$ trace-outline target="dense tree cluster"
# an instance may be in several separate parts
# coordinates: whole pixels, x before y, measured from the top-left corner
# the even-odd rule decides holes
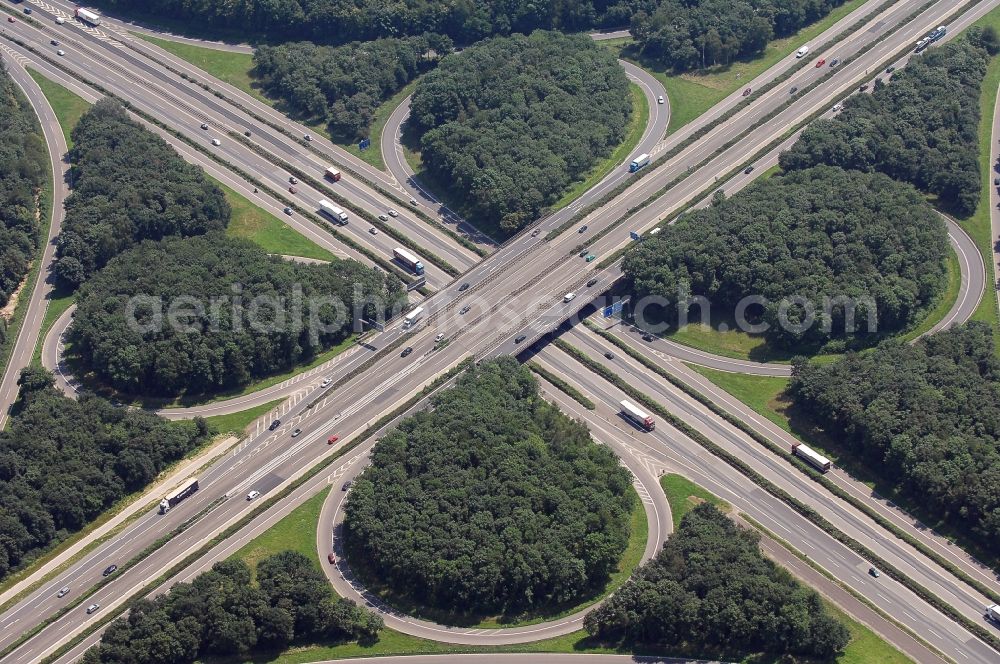
[[[70,152],[73,177],[73,191],[66,201],[66,216],[58,242],[57,276],[63,285],[74,289],[112,258],[140,241],[178,235],[191,236],[226,227],[231,211],[222,191],[207,179],[201,168],[185,163],[165,141],[129,118],[119,103],[104,98],[82,116],[72,133],[74,145]]]
[[[317,45],[310,42],[297,42],[276,46],[261,46],[254,52],[255,74],[267,95],[283,101],[291,111],[312,121],[327,123],[330,133],[348,141],[367,136],[376,108],[418,75],[432,66],[440,53],[451,51],[451,42],[446,38],[410,37],[400,39],[390,38],[335,47]]]
[[[629,516],[634,498],[629,476],[609,450],[593,443],[585,426],[568,418],[538,395],[537,384],[529,370],[507,356],[464,373],[456,387],[434,398],[434,410],[410,417],[375,446],[371,465],[355,484],[346,506],[345,539],[353,560],[361,561],[395,592],[429,607],[476,615],[509,614],[579,600],[597,588],[615,569],[629,538]]]
[[[7,429],[0,432],[0,578],[49,545],[79,530],[122,497],[147,485],[168,464],[180,458],[205,440],[209,432],[203,420],[172,423],[147,412],[116,408],[104,399],[83,392],[78,401],[66,397],[52,386],[52,375],[38,367],[22,371],[19,403]]]
[[[38,206],[36,196],[45,181],[48,165],[46,145],[33,110],[7,72],[4,63],[0,59],[0,307],[4,306],[27,272],[28,264],[37,248],[39,240]],[[0,330],[0,343],[4,337]]]
[[[933,194],[961,215],[972,214],[978,202],[981,188],[977,139],[980,114],[980,91],[989,58],[986,51],[965,39],[932,49],[910,60],[906,68],[893,73],[891,84],[876,82],[874,93],[853,95],[845,101],[843,111],[831,120],[818,120],[810,124],[792,148],[781,155],[780,162],[784,170],[807,168],[821,163],[869,172],[879,171]]]
[[[418,82],[411,104],[410,127],[419,134],[422,159],[428,170],[462,199],[471,218],[483,219],[491,226],[498,224],[506,232],[515,231],[535,218],[543,207],[556,201],[570,183],[579,178],[623,141],[632,110],[627,78],[613,56],[585,36],[536,31],[533,35],[491,39],[443,59],[438,67]]]
[[[383,626],[382,618],[346,599],[336,597],[328,582],[312,561],[298,552],[286,551],[261,559],[256,570],[256,585],[247,563],[237,559],[221,561],[189,583],[177,583],[167,593],[150,600],[142,599],[132,604],[128,617],[115,620],[102,636],[100,644],[88,650],[82,659],[83,664],[133,664],[139,662],[187,664],[215,657],[244,658],[256,651],[277,651],[294,642],[373,640]]]
[[[844,0],[699,0],[694,2],[683,0],[663,0],[650,11],[643,7],[632,16],[630,30],[642,55],[676,71],[708,67],[758,55],[773,38],[791,35],[803,27],[825,16]]]
[[[655,9],[655,0],[567,0],[560,2],[543,2],[486,0],[455,2],[435,0],[233,0],[226,2],[211,0],[97,0],[96,4],[111,9],[124,9],[212,28],[233,30],[252,40],[266,39],[278,41],[306,39],[321,43],[336,43],[432,32],[447,35],[459,42],[470,43],[491,35],[531,31],[537,28],[559,29],[573,32],[596,26],[618,27],[627,24],[636,7],[648,5],[647,12]]]
[[[817,592],[800,585],[789,573],[763,556],[758,547],[759,534],[739,528],[712,505],[705,502],[688,513],[654,559],[641,567],[609,600],[586,616],[583,627],[601,641],[630,646],[668,646],[684,643],[699,649],[803,655],[828,659],[843,649],[849,641],[849,631],[826,611]]]
[[[356,312],[370,321],[398,304],[403,295],[400,283],[381,272],[347,259],[329,264],[307,265],[272,257],[248,240],[213,233],[204,236],[143,243],[114,259],[79,291],[76,314],[69,333],[75,349],[87,368],[115,388],[130,393],[160,395],[194,394],[236,388],[263,376],[291,368],[351,335]]]
[[[853,310],[858,334],[869,333],[869,317],[873,315],[879,333],[904,329],[941,292],[946,281],[944,258],[949,250],[944,222],[911,187],[881,174],[868,174],[831,167],[819,167],[761,181],[707,209],[693,211],[633,248],[624,259],[623,270],[637,296],[657,295],[672,303],[664,309],[669,321],[676,320],[677,308],[672,304],[691,295],[707,297],[716,311],[734,312],[737,304],[747,296],[763,297],[761,321],[770,327],[765,333],[776,344],[820,343],[845,334],[845,318]],[[791,300],[798,297],[813,303],[815,322],[805,330],[809,316],[804,306]],[[852,298],[856,308],[833,299],[841,297]],[[787,299],[785,316],[782,320],[782,301]]]
[[[994,554],[1000,554],[1000,360],[996,357],[993,336],[987,323],[973,323],[929,336],[914,345],[886,341],[871,353],[847,355],[843,360],[827,366],[796,364],[790,390],[797,404],[843,446],[896,486],[902,494],[953,529],[970,533],[980,545]]]

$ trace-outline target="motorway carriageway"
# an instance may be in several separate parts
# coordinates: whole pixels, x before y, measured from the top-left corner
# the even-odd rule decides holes
[[[659,460],[750,516],[824,568],[835,578],[851,587],[887,614],[956,661],[996,662],[997,652],[926,603],[905,587],[886,577],[876,580],[868,575],[869,563],[845,546],[836,541],[789,506],[754,483],[741,473],[659,418],[654,432],[641,431],[621,419],[617,404],[628,397],[559,349],[548,346],[538,352],[538,357],[598,403],[592,419],[603,418],[611,422],[603,426],[621,429],[632,442],[630,446],[634,453]],[[651,379],[634,385],[659,401],[665,401],[664,391]],[[756,470],[766,476],[783,473],[771,460],[765,460],[763,466],[752,464]],[[879,535],[875,534],[873,539],[863,538],[861,542],[882,554]],[[602,356],[601,362],[622,373],[624,359],[608,362]],[[727,440],[709,436],[722,447],[731,447]],[[601,441],[601,431],[588,421],[597,439]],[[638,373],[631,368],[628,379],[635,382]],[[697,428],[704,428],[704,423],[685,420]],[[678,405],[669,402],[666,406],[676,412]],[[981,606],[976,619],[982,620]],[[749,459],[745,449],[740,456]]]
[[[430,325],[415,333],[410,344],[421,344],[420,357],[414,362],[393,360],[391,353],[387,357],[388,363],[375,377],[375,372],[367,372],[338,393],[338,404],[368,406],[378,399],[377,412],[383,412],[428,381],[429,377],[453,365],[469,350],[494,349],[507,352],[513,349],[508,339],[522,327],[498,328],[496,315],[469,324],[452,335],[453,342],[439,351],[426,352],[426,345],[435,330]],[[513,303],[517,312],[529,312],[534,319],[537,306],[551,301],[565,286],[566,275],[554,275],[549,269],[549,260],[542,261],[532,260],[521,271],[499,271],[492,261],[475,269],[469,278],[483,282],[482,288],[475,287],[465,296],[471,296],[481,290],[502,290],[504,294],[532,287],[541,279],[545,279],[545,293],[537,300],[538,293],[529,293],[528,303]],[[548,244],[524,235],[507,245],[501,252],[516,257],[523,254],[525,260],[540,251],[557,260],[566,255],[568,244],[577,241],[569,234]],[[146,560],[174,560],[190,534],[207,521],[217,523],[237,509],[231,506],[237,501],[227,501],[207,517]],[[305,427],[315,428],[314,440],[318,440],[328,430],[336,425],[342,431],[351,431],[346,420],[339,420],[340,414],[330,417],[331,409],[317,403],[317,407],[303,417],[304,442],[309,435]],[[288,451],[275,458],[274,473],[305,467],[316,459],[315,447],[311,451],[296,442]],[[49,644],[55,640],[46,634],[63,634],[76,630],[74,626],[86,622],[81,610],[75,610],[42,633]],[[439,309],[456,303],[456,294],[449,291],[431,299],[441,304]],[[372,339],[380,347],[400,334],[397,327]],[[115,588],[124,589],[126,572],[100,593],[120,594]],[[700,171],[686,182],[703,186],[705,177]],[[571,308],[557,305],[554,309],[557,318],[564,318]],[[229,492],[234,495],[256,480],[252,479]],[[90,561],[92,569],[103,569],[103,561]],[[248,442],[250,447],[258,446],[264,437],[257,437]],[[129,547],[141,551],[141,542],[133,541]],[[222,484],[212,490],[216,497],[221,494]],[[364,419],[355,409],[349,416]],[[899,39],[909,40],[910,34],[904,34]],[[282,435],[287,435],[287,428],[293,423],[287,423]],[[517,280],[515,284],[509,283],[512,277]],[[171,519],[173,512],[162,518]],[[25,622],[38,622],[34,617]],[[504,300],[495,296],[489,300]],[[123,537],[131,537],[127,530]],[[33,648],[31,641],[25,648]],[[548,258],[542,254],[535,258]],[[477,324],[486,321],[486,326]],[[520,320],[516,317],[506,320]]]
[[[395,206],[401,215],[388,222],[461,271],[478,261],[480,257],[424,222],[415,220],[407,209],[355,184],[346,176],[337,183],[324,182],[323,175],[329,163],[282,134],[240,116],[235,109],[196,86],[176,79],[128,51],[113,49],[114,55],[125,56],[134,61],[122,65],[73,31],[81,27],[69,22],[63,26],[44,26],[39,30],[20,22],[8,28],[8,33],[55,60],[54,49],[48,41],[58,37],[67,55],[57,61],[133,104],[138,108],[179,131],[189,140],[259,178],[278,192],[287,190],[291,174],[250,149],[235,138],[224,133],[228,130],[242,136],[244,130],[251,130],[251,141],[258,141],[264,149],[323,183],[318,190],[303,182],[297,184],[298,194],[285,193],[285,198],[315,212],[321,198],[331,199],[331,192],[338,191],[364,210],[376,216]],[[355,241],[388,260],[393,246],[400,244],[383,233],[373,236],[367,232],[370,225],[348,211],[353,220],[346,226],[338,226],[336,230],[349,234]],[[452,280],[426,260],[428,284],[440,286]],[[212,138],[220,139],[221,146],[211,146]],[[40,60],[37,55],[25,53],[32,60]],[[203,122],[209,124],[209,130],[199,129]],[[209,160],[208,156],[200,156],[199,164]],[[130,70],[131,65],[140,68],[138,73]]]

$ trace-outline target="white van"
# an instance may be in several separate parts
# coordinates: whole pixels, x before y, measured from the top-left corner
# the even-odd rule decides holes
[[[805,45],[798,49],[796,53],[796,58],[801,58],[806,55],[809,51],[809,45]]]
[[[575,298],[576,294],[572,292],[568,292],[570,293],[565,294],[563,300],[566,304],[567,303],[571,301]]]

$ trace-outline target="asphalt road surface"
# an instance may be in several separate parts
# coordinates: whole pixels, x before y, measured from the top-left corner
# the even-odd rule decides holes
[[[562,302],[562,294],[579,286],[593,271],[580,260],[575,270],[571,262],[577,246],[620,217],[630,207],[692,167],[692,175],[671,189],[667,198],[632,218],[627,226],[593,242],[592,248],[604,255],[627,242],[627,230],[639,230],[711,185],[713,176],[724,173],[813,110],[824,107],[864,77],[862,66],[872,66],[940,21],[946,10],[933,7],[921,18],[809,93],[803,93],[764,128],[754,129],[747,138],[738,138],[760,116],[764,103],[784,104],[784,96],[763,95],[721,126],[636,183],[630,190],[583,221],[590,225],[587,233],[565,233],[549,242],[530,234],[519,236],[465,276],[473,286],[463,294],[450,287],[428,300],[425,324],[405,333],[395,326],[368,341],[378,349],[405,335],[416,352],[404,361],[395,350],[384,352],[378,371],[368,371],[336,389],[335,399],[327,392],[309,409],[285,422],[275,431],[252,436],[243,448],[207,472],[203,489],[186,501],[185,507],[162,516],[148,515],[124,530],[111,549],[103,546],[65,572],[77,588],[88,588],[109,559],[124,559],[219,498],[229,495],[167,544],[98,591],[106,609],[246,511],[249,504],[239,497],[255,487],[266,495],[334,448],[323,443],[332,430],[349,437],[427,383],[431,378],[470,354],[483,357],[518,349],[512,338],[521,331],[535,338],[580,307],[578,301]],[[911,622],[944,650],[986,662],[997,655],[967,633],[903,590],[887,583],[878,590],[916,614]],[[752,499],[767,507],[754,517],[776,532],[813,532],[796,514],[737,474],[724,483],[710,478],[729,471],[716,462],[701,469],[692,479],[728,497],[728,486],[743,486],[741,500]],[[78,606],[9,655],[9,661],[30,661],[99,616],[87,617]],[[853,587],[868,590],[863,561],[829,541],[828,535],[817,533],[825,566]],[[77,594],[57,601],[44,587],[13,609],[20,624],[31,625]],[[0,616],[0,645],[10,642],[22,629],[11,629],[11,610]],[[481,306],[482,311],[463,317],[454,311],[464,301]],[[449,336],[449,344],[435,346],[430,338],[439,330]],[[552,228],[568,217],[571,211],[545,221],[544,229]],[[298,424],[304,435],[290,441],[287,430]],[[733,139],[738,142],[715,157],[708,156]],[[976,17],[996,3],[989,1],[972,12]],[[865,31],[866,39],[877,39],[879,32]]]
[[[30,102],[39,120],[49,152],[51,173],[53,178],[53,193],[50,225],[41,260],[41,266],[34,284],[27,284],[19,296],[29,299],[23,324],[4,372],[0,379],[0,431],[4,428],[10,408],[16,400],[19,389],[17,383],[21,370],[29,365],[37,343],[42,323],[53,286],[51,270],[55,256],[55,237],[59,234],[64,215],[63,202],[68,192],[68,164],[62,160],[68,149],[62,130],[51,108],[39,87],[17,60],[10,53],[0,50],[1,54],[8,63],[7,70]]]

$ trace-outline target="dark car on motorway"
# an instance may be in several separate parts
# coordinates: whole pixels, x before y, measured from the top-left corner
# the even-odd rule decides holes
[[[402,357],[406,357],[413,352],[413,348],[408,346],[402,351],[401,356]]]
[[[349,480],[343,484],[341,490],[345,492],[349,490],[353,485],[353,480]]]
[[[795,94],[798,90],[797,86],[793,86],[790,90],[790,94]]]
[[[589,248],[585,249],[578,253],[579,257],[584,258],[589,254]]]
[[[336,561],[335,554],[332,552],[328,554],[327,558],[329,563],[334,565]]]
[[[750,165],[744,170],[744,174],[749,174],[754,170],[754,166],[752,165]]]
[[[582,234],[588,230],[588,226],[587,225],[583,225],[578,229],[578,233]]]
[[[519,336],[515,338],[515,344],[519,344],[523,342],[526,338],[526,335],[519,335]]]
[[[747,88],[743,91],[742,96],[749,96],[751,93],[751,88]]]
[[[649,342],[653,341],[655,337],[651,334],[648,333],[643,336],[643,340]]]
[[[463,315],[467,313],[471,308],[469,305],[465,305],[460,311],[460,315]]]
[[[280,418],[275,420],[273,421],[272,422],[269,427],[269,430],[272,431],[276,429],[280,426],[281,422]]]
[[[118,568],[116,564],[112,564],[105,568],[103,572],[103,576],[107,577],[115,572]]]
[[[595,285],[598,281],[598,278],[591,278],[587,283],[587,287],[591,287]]]
[[[609,352],[605,352],[604,355],[608,360],[614,359],[614,355],[612,352],[608,351]]]
[[[459,288],[459,292],[463,292],[469,288],[470,284],[468,282],[464,282]]]
[[[859,88],[859,92],[863,92],[867,90],[869,86],[867,85],[869,84],[862,84]]]

